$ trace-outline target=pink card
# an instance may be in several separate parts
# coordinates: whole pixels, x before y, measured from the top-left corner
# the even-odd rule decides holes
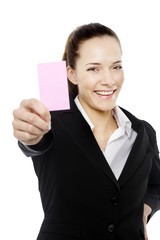
[[[67,77],[66,66],[66,62],[64,61],[60,61],[62,62],[58,62],[46,63],[38,64],[38,73],[39,83],[40,95],[40,99],[45,106],[47,107],[49,111],[70,109],[69,95]]]

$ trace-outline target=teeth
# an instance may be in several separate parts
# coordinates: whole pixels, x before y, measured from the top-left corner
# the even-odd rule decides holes
[[[105,91],[96,91],[97,94],[101,95],[105,95],[105,96],[113,94],[114,91],[107,92]]]

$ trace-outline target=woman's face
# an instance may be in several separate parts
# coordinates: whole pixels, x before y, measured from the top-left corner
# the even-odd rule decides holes
[[[89,110],[107,111],[113,109],[122,86],[124,80],[124,76],[122,67],[121,56],[121,51],[120,46],[118,42],[115,38],[107,36],[103,36],[101,37],[95,37],[84,42],[82,44],[79,49],[79,57],[77,60],[75,70],[73,70],[69,67],[67,68],[68,76],[71,82],[78,85],[78,92],[79,100],[82,105],[86,111]]]

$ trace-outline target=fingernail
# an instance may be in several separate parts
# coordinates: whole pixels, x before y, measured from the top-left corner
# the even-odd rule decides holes
[[[48,125],[48,130],[51,130],[51,120]]]

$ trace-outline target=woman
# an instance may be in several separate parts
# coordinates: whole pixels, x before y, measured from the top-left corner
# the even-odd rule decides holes
[[[14,118],[13,122],[14,134],[19,141],[19,146],[26,155],[32,157],[36,174],[39,180],[39,188],[45,216],[37,240],[43,240],[100,239],[135,240],[147,239],[146,223],[156,211],[160,209],[160,164],[155,132],[147,122],[140,120],[127,111],[115,105],[124,80],[121,57],[122,53],[119,39],[113,31],[105,26],[96,23],[81,26],[71,33],[66,44],[63,60],[66,60],[70,94],[71,110],[49,112],[41,102],[35,99],[23,100],[19,108],[13,111]]]

